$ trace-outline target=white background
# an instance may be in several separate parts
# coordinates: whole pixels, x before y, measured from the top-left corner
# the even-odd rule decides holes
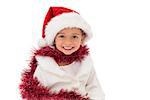
[[[94,36],[92,40],[88,42],[90,49],[94,62],[95,67],[99,80],[106,95],[106,100],[150,100],[150,4],[149,0],[2,0],[0,2],[0,66],[0,100],[21,100],[18,87],[19,83],[20,83],[21,73],[24,68],[27,68],[31,55],[31,51],[35,48],[37,48],[37,41],[41,36],[42,24],[46,13],[49,7],[53,5],[58,6],[65,6],[77,10],[87,21],[91,25],[93,32]]]

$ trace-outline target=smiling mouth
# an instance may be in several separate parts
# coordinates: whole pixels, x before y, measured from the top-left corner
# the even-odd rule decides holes
[[[71,50],[75,47],[63,47],[63,49],[67,50]]]

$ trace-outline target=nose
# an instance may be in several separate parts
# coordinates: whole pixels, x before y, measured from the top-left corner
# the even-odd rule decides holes
[[[71,45],[72,44],[72,40],[70,38],[66,38],[64,41],[64,44],[67,45]]]

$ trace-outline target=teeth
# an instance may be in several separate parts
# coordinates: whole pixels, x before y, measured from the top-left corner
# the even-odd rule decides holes
[[[63,48],[69,50],[73,48],[73,47],[64,46]]]

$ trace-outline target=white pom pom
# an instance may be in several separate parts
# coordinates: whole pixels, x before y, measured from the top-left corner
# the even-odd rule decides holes
[[[47,46],[47,44],[45,40],[46,39],[41,38],[43,39],[41,39],[38,41],[38,45],[39,47],[43,47]]]

